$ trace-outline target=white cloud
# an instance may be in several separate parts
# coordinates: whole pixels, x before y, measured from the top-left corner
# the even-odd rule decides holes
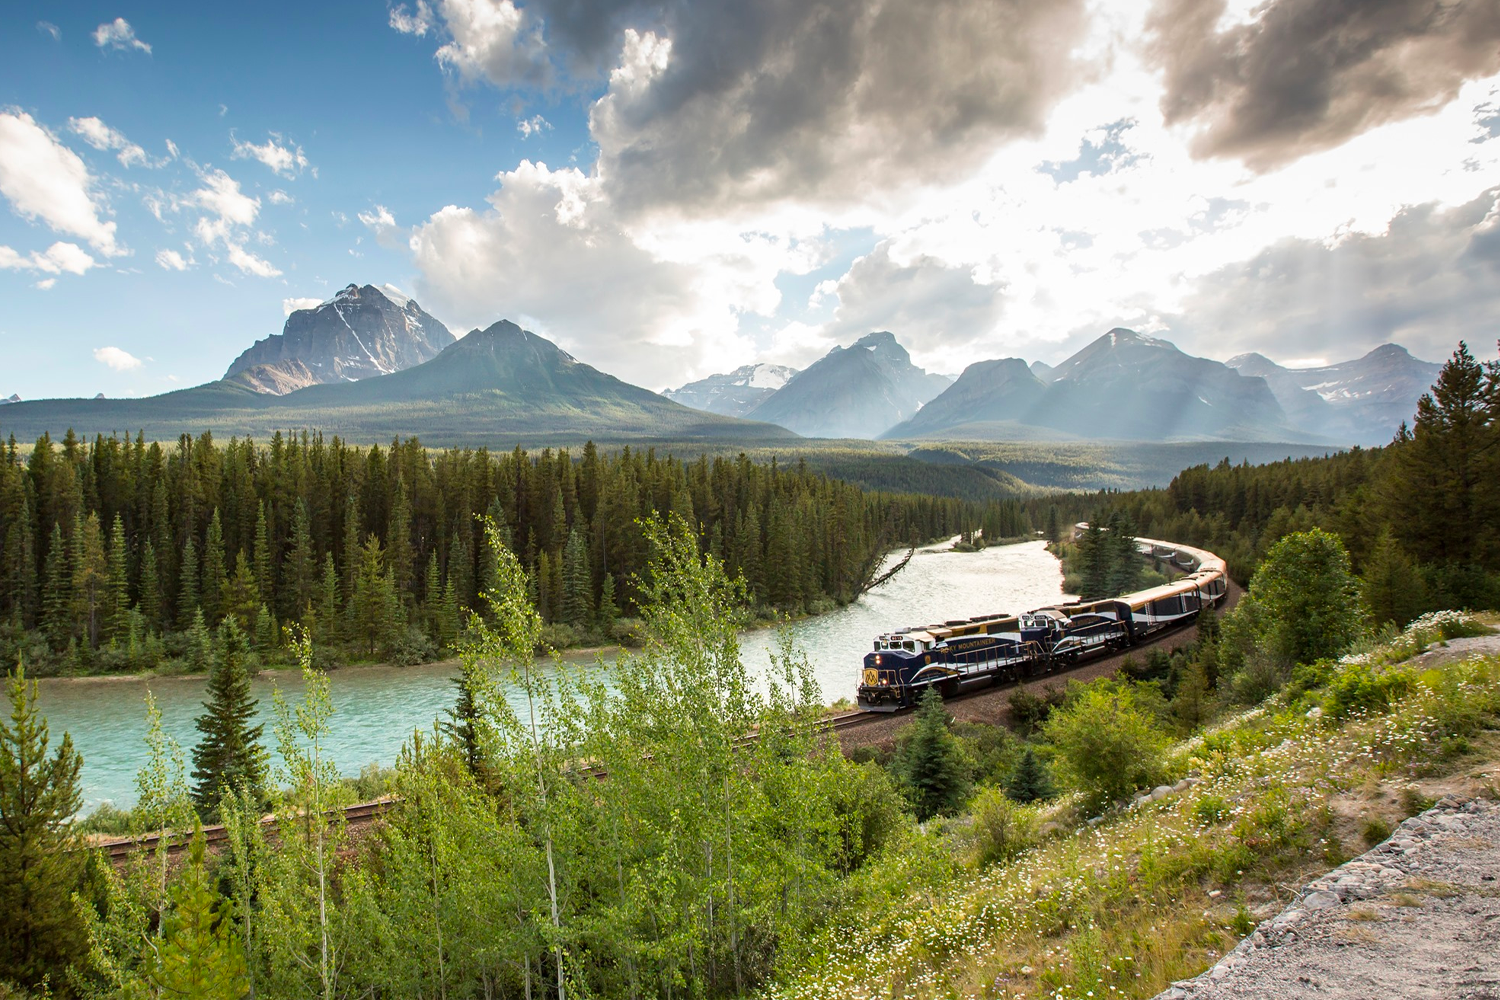
[[[389,26],[401,33],[415,35],[419,37],[423,36],[433,27],[433,12],[425,0],[418,0],[414,11],[409,12],[404,3],[390,10]]]
[[[260,277],[277,277],[283,273],[269,262],[246,250],[242,245],[234,243],[226,243],[226,250],[229,262],[238,268],[241,272]]]
[[[550,131],[554,127],[542,115],[538,114],[528,119],[517,120],[517,130],[525,139],[544,131]]]
[[[97,261],[75,244],[64,242],[56,242],[44,252],[35,252],[24,256],[8,246],[0,246],[0,269],[28,270],[54,274],[66,273],[80,275],[97,265]]]
[[[373,212],[361,212],[357,213],[358,220],[369,228],[377,232],[395,226],[396,222],[391,212],[384,205],[376,205]]]
[[[544,84],[551,81],[552,73],[540,24],[510,0],[442,0],[437,6],[451,39],[435,52],[439,63],[456,71],[463,80],[470,81],[486,78],[502,87],[517,84]]]
[[[94,192],[94,181],[83,161],[24,111],[0,112],[0,194],[4,194],[17,214],[29,220],[41,220],[54,230],[83,238],[102,254],[112,256],[122,253],[115,245],[116,223],[101,220],[102,202]]]
[[[56,278],[46,278],[38,281],[34,283],[34,287],[42,291],[50,290],[56,283]]]
[[[93,353],[95,360],[118,372],[133,370],[141,367],[144,362],[116,346],[108,346],[94,349]]]
[[[59,26],[47,21],[39,21],[36,25],[38,31],[49,36],[55,41],[60,41],[61,37],[61,32]]]
[[[153,51],[151,45],[136,37],[134,29],[125,19],[117,17],[113,22],[99,24],[93,33],[93,41],[100,49],[107,48],[118,50],[133,49],[149,54]]]
[[[283,190],[277,189],[272,191],[267,195],[267,199],[273,204],[278,205],[284,205],[294,203],[293,197]]]
[[[169,249],[158,250],[155,256],[156,263],[165,270],[185,271],[196,263],[190,256],[186,257],[178,251]]]
[[[70,130],[84,139],[88,144],[101,151],[117,151],[117,158],[122,165],[128,167],[136,165],[152,165],[150,159],[143,148],[127,139],[123,133],[109,126],[97,117],[79,118],[69,118],[68,123]]]
[[[587,362],[627,380],[651,386],[667,384],[681,372],[709,373],[753,359],[755,346],[738,332],[741,313],[770,314],[780,300],[772,280],[796,251],[766,239],[746,239],[736,232],[659,233],[650,249],[636,244],[601,196],[599,179],[575,169],[554,170],[524,160],[515,170],[501,174],[487,212],[449,205],[412,230],[409,246],[420,273],[418,293],[439,314],[454,317],[462,327],[485,327],[505,317],[555,340]],[[579,295],[580,276],[587,276],[588,295]]]
[[[314,297],[292,297],[282,299],[284,315],[288,316],[295,311],[315,308],[321,304],[322,300]]]
[[[259,145],[247,142],[241,142],[231,134],[233,149],[232,157],[236,159],[249,158],[257,160],[279,175],[293,177],[308,166],[308,160],[300,146],[287,141],[282,135],[272,132],[266,142]]]

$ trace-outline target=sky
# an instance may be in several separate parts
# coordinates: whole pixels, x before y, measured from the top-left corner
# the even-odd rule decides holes
[[[458,334],[510,318],[600,369],[657,390],[758,360],[802,366],[872,330],[892,330],[923,367],[954,375],[973,361],[1012,356],[1055,363],[1115,325],[1154,334],[1208,358],[1257,351],[1292,367],[1344,360],[1394,340],[1427,360],[1443,360],[1463,337],[1480,357],[1495,357],[1500,313],[1500,8],[1493,0],[744,0],[436,0],[234,5],[10,0],[0,21],[0,396],[145,396],[216,379],[251,342],[280,331],[287,315],[354,283],[398,286]]]

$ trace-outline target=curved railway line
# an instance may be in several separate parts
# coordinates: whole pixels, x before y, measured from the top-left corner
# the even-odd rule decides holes
[[[1010,721],[1009,693],[1031,684],[1049,686],[1048,681],[1087,680],[1115,673],[1126,658],[1157,648],[1173,649],[1191,642],[1196,633],[1195,621],[1190,620],[1158,632],[1126,650],[1021,680],[999,682],[948,696],[943,701],[953,715],[962,721],[1002,724]],[[912,721],[914,710],[906,709],[892,713],[853,711],[827,717],[818,724],[835,735],[846,753],[857,746],[886,746],[894,743],[897,731]],[[155,851],[160,843],[160,834],[92,840],[88,847],[104,851],[112,863],[118,865],[138,851]],[[397,804],[393,797],[355,804],[342,809],[345,824],[356,831],[374,824]],[[203,837],[209,850],[221,850],[230,837],[223,825],[203,827]],[[1226,577],[1227,589],[1220,606],[1221,611],[1232,609],[1244,591]],[[1141,539],[1153,545],[1152,555],[1176,561],[1178,547],[1161,541]],[[168,843],[168,854],[174,856],[188,849],[190,838],[175,835]],[[276,838],[276,819],[268,815],[260,821],[268,839]],[[607,778],[607,772],[592,767],[584,769],[589,776],[598,779]],[[744,743],[758,739],[756,732],[743,737]]]

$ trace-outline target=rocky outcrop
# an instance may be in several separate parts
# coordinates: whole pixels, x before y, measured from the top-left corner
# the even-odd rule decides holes
[[[715,374],[708,377],[662,393],[667,398],[692,408],[729,416],[743,416],[779,390],[799,372],[795,368],[767,363],[743,365],[728,374]]]
[[[349,382],[408,369],[434,358],[457,338],[440,322],[422,310],[418,304],[392,287],[358,286],[350,284],[332,298],[312,308],[294,311],[288,316],[282,333],[257,342],[231,364],[224,378],[258,392],[281,395],[310,385]]]

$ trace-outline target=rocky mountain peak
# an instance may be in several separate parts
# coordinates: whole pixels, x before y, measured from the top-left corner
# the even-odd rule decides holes
[[[412,299],[393,287],[349,284],[320,305],[290,313],[281,334],[265,338],[240,355],[227,370],[225,378],[263,393],[282,394],[311,385],[353,381],[403,370],[431,359],[455,340],[453,334]]]

